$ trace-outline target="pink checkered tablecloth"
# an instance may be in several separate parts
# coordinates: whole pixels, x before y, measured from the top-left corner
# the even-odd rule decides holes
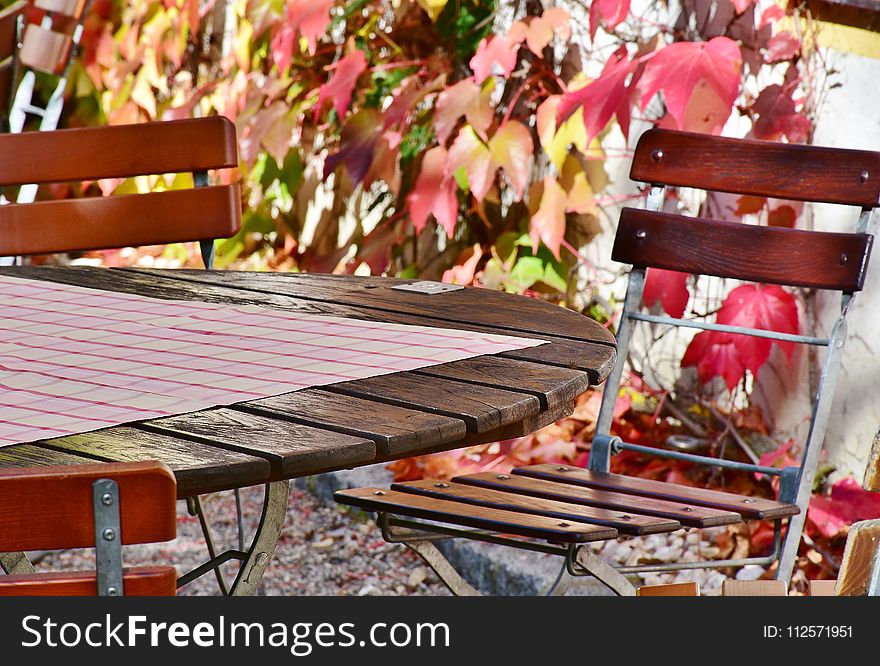
[[[252,306],[236,306],[167,300],[4,276],[0,278],[0,447],[277,395],[306,388],[419,368],[477,356],[537,346],[545,341],[484,333],[319,316]]]

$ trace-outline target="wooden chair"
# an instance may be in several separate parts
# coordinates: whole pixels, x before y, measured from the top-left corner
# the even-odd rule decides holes
[[[8,131],[10,106],[13,97],[19,63],[18,49],[23,23],[23,13],[28,4],[25,0],[21,0],[0,11],[0,132]]]
[[[122,568],[121,545],[168,541],[176,537],[176,481],[171,471],[163,462],[140,462],[0,470],[0,551],[49,550],[72,548],[95,547],[96,566],[94,571],[21,573],[12,572],[0,578],[0,596],[139,596],[174,595],[176,590],[176,571],[173,566]]]
[[[239,184],[208,186],[207,170],[238,167],[238,156],[234,124],[220,115],[206,118],[116,126],[0,135],[0,187],[34,183],[43,183],[129,177],[138,175],[193,172],[195,188],[142,194],[70,199],[0,206],[0,256],[65,252],[200,240],[205,265],[210,268],[213,258],[213,239],[233,236],[241,225],[241,198]]]
[[[16,91],[10,118],[10,132],[22,132],[28,115],[35,115],[41,118],[39,130],[49,131],[57,128],[63,105],[63,98],[67,83],[67,74],[71,63],[76,55],[83,31],[83,21],[90,0],[33,0],[33,6],[47,13],[39,25],[29,24],[24,28],[19,57],[24,74],[20,82],[13,81]],[[33,104],[34,87],[37,72],[57,78],[54,90],[44,108]]]
[[[865,232],[871,212],[880,199],[880,153],[733,139],[655,129],[644,134],[636,147],[631,178],[651,185],[647,210],[623,209],[611,258],[633,265],[618,333],[618,360],[606,384],[588,468],[547,464],[515,469],[512,474],[485,473],[456,477],[449,482],[431,479],[393,485],[391,490],[367,488],[336,492],[337,501],[377,512],[385,539],[405,542],[427,560],[456,592],[473,594],[432,543],[436,538],[466,537],[562,555],[571,575],[594,575],[620,595],[635,593],[624,575],[641,572],[779,562],[776,577],[787,585],[794,563],[846,337],[846,317],[854,293],[862,288],[872,240]],[[782,469],[625,443],[609,431],[633,326],[636,320],[661,325],[685,326],[828,347],[810,430],[800,466]],[[757,282],[842,291],[842,308],[829,340],[639,313],[647,268],[651,267]],[[594,540],[735,523],[750,520],[773,520],[777,528],[773,552],[768,557],[612,568],[583,545]],[[853,205],[862,209],[857,233],[824,233],[691,218],[661,212],[665,186],[683,186],[749,195]],[[623,450],[780,477],[780,501],[775,501],[609,473],[610,455]],[[780,547],[782,523],[788,521],[784,544]]]

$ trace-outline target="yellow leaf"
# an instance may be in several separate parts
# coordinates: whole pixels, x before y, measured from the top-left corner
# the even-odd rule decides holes
[[[427,12],[432,21],[436,21],[439,16],[447,4],[447,0],[417,0],[419,5]]]
[[[558,171],[562,170],[565,159],[568,155],[570,146],[574,145],[581,152],[585,151],[587,144],[587,137],[583,119],[583,110],[580,108],[557,129],[555,119],[561,96],[555,95],[550,97],[537,109],[537,124],[539,139],[543,148]]]

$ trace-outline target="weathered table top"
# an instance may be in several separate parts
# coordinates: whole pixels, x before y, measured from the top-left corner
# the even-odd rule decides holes
[[[537,347],[459,361],[418,370],[341,383],[203,411],[124,425],[85,434],[0,448],[0,467],[23,467],[158,459],[171,466],[177,478],[179,495],[183,497],[363,465],[518,436],[532,432],[570,413],[576,396],[605,379],[616,356],[614,336],[589,318],[544,302],[482,289],[467,289],[431,295],[389,289],[404,280],[307,274],[172,270],[109,269],[81,267],[3,267],[3,274],[161,298],[263,306],[316,314],[535,337],[551,342]]]

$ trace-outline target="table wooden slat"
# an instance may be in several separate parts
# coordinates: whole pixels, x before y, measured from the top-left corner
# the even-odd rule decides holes
[[[327,391],[429,412],[463,420],[467,424],[469,432],[485,432],[518,422],[528,417],[536,415],[541,411],[540,401],[532,395],[428,376],[419,376],[408,373],[398,373],[341,383],[326,387]]]
[[[380,455],[401,456],[462,440],[467,433],[466,424],[460,419],[384,404],[361,398],[336,394],[321,389],[308,389],[293,393],[252,401],[236,406],[236,408],[271,417],[292,419],[296,422],[370,439],[378,444]]]
[[[30,467],[40,467],[54,465],[94,464],[96,459],[53,450],[34,444],[20,444],[7,447],[0,448],[0,467],[7,468]]]
[[[148,460],[161,460],[173,470],[177,481],[178,497],[186,497],[213,491],[263,483],[270,480],[271,470],[269,462],[264,459],[240,453],[155,433],[146,432],[132,427],[123,426],[59,439],[46,440],[46,446],[68,453],[79,454],[110,462],[130,462]]]
[[[362,465],[372,462],[376,456],[376,444],[371,440],[332,431],[226,408],[220,408],[148,421],[137,427],[142,429],[264,458],[272,465],[272,478],[279,479],[318,473],[332,469]]]

